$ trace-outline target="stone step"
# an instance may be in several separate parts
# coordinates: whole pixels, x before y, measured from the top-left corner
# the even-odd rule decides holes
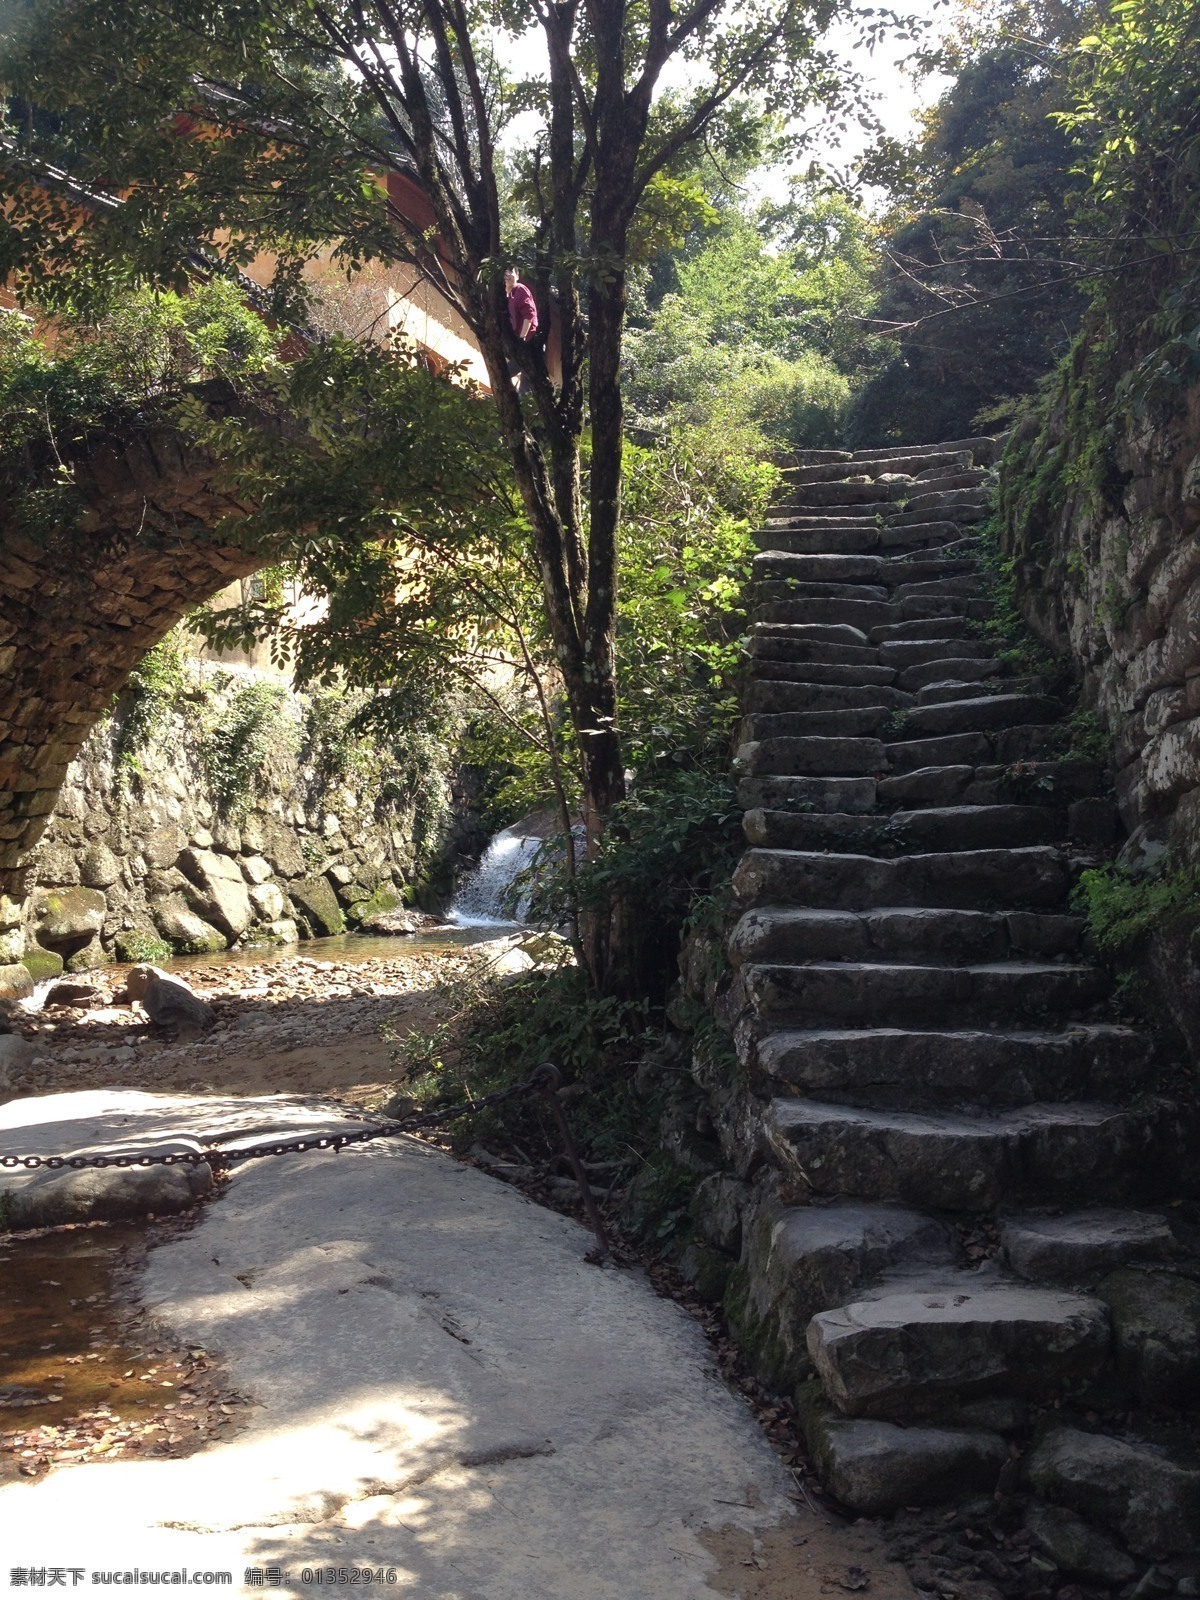
[[[737,802],[745,811],[760,807],[776,810],[797,809],[859,813],[873,811],[876,803],[876,786],[874,778],[815,778],[785,775],[742,778],[737,786]]]
[[[737,1275],[745,1284],[726,1298],[731,1321],[760,1378],[783,1390],[812,1370],[806,1343],[807,1326],[817,1312],[838,1306],[890,1270],[924,1268],[952,1268],[954,1243],[949,1225],[921,1213],[893,1206],[836,1202],[788,1207],[772,1199],[759,1206],[744,1228],[743,1267]]]
[[[938,851],[969,851],[1050,844],[1067,838],[1067,816],[1061,809],[1035,806],[1000,805],[996,806],[964,806],[893,812],[883,817],[811,815],[771,810],[748,810],[744,820],[745,835],[752,845],[775,849],[812,850],[847,849],[869,855],[890,856]]]
[[[1034,724],[981,732],[960,733],[933,738],[903,740],[887,745],[888,766],[892,774],[908,773],[924,767],[969,764],[979,766],[993,764],[1003,766],[1018,762],[1036,760],[1053,751],[1061,740],[1060,730],[1054,725]]]
[[[743,719],[738,745],[783,737],[830,734],[881,738],[893,713],[892,708],[877,706],[845,709],[833,709],[767,714],[751,714]]]
[[[866,634],[869,643],[879,645],[896,640],[937,640],[955,638],[977,638],[967,617],[909,620],[875,627]]]
[[[909,513],[956,511],[962,509],[990,508],[991,496],[987,489],[971,487],[941,488],[931,484],[919,494],[907,498],[904,509]]]
[[[765,550],[753,558],[753,577],[758,582],[781,581],[811,584],[867,584],[895,588],[917,584],[962,583],[962,589],[947,592],[973,592],[979,585],[978,562],[969,556],[921,559],[911,558],[887,558],[877,555],[801,554],[780,550]]]
[[[893,1028],[932,1027],[958,1028],[991,1024],[1017,1026],[1051,1017],[1061,1020],[1089,1014],[1109,993],[1112,982],[1104,969],[1090,965],[1011,960],[969,965],[921,965],[905,962],[835,960],[794,965],[745,964],[740,971],[738,989],[742,1000],[765,1026],[794,1027],[844,1026],[854,1023]]]
[[[920,1287],[906,1287],[816,1314],[808,1327],[808,1351],[827,1395],[843,1414],[872,1417],[938,1415],[962,1401],[997,1391],[1036,1400],[1057,1400],[1085,1388],[1098,1377],[1109,1356],[1111,1339],[1106,1307],[1097,1299],[1069,1292],[1008,1283],[976,1283],[965,1273]]]
[[[934,1106],[1018,1107],[1031,1102],[1104,1098],[1139,1091],[1153,1070],[1154,1047],[1151,1035],[1108,1024],[1081,1024],[1064,1029],[1016,1031],[860,1029],[767,1030],[752,1026],[739,1030],[739,1050],[750,1071],[784,1092],[873,1107],[906,1110]]]
[[[777,505],[797,514],[807,514],[822,508],[864,505],[879,505],[896,499],[896,485],[882,484],[869,480],[862,482],[839,481],[830,483],[797,484],[794,494],[785,496]]]
[[[1000,1223],[1001,1252],[1008,1267],[1025,1280],[1076,1286],[1097,1284],[1107,1273],[1131,1263],[1159,1262],[1180,1257],[1184,1251],[1166,1217],[1159,1213],[1101,1208],[1093,1208],[1065,1213],[1027,1213],[1005,1216]]]
[[[765,577],[754,580],[750,593],[754,602],[764,604],[785,600],[888,600],[889,592],[883,586],[857,582],[811,581],[794,578]]]
[[[884,744],[876,738],[830,737],[809,737],[768,739],[740,747],[734,761],[735,771],[746,776],[788,774],[819,776],[858,776],[876,773],[884,766]]]
[[[960,686],[970,684],[971,692],[963,698],[975,698],[979,695],[978,682],[997,676],[1003,671],[1002,664],[994,657],[969,655],[960,657],[942,657],[904,668],[895,681],[901,686],[912,691],[927,691],[933,686],[945,683],[953,683]],[[939,702],[935,699],[930,703],[949,703],[950,696]],[[890,659],[886,664],[894,664]]]
[[[787,1177],[819,1194],[845,1195],[955,1211],[988,1211],[1000,1204],[1075,1204],[1101,1194],[1114,1203],[1152,1203],[1172,1197],[1194,1181],[1195,1116],[1176,1102],[1151,1097],[1132,1108],[1092,1102],[1039,1104],[978,1116],[864,1108],[794,1099],[774,1099],[764,1115],[763,1131],[774,1158]]]
[[[987,468],[972,465],[968,456],[964,453],[947,461],[914,473],[913,478],[915,483],[927,483],[941,480],[952,473],[967,479],[969,485],[986,482],[991,475]]]
[[[829,686],[860,687],[868,686],[891,687],[896,675],[894,669],[881,667],[874,664],[853,664],[812,661],[794,661],[769,657],[755,657],[751,665],[753,679],[766,682],[787,682]],[[911,706],[915,697],[910,693],[904,696],[904,704]]]
[[[1008,850],[1000,849],[908,855],[887,859],[858,855],[751,848],[744,853],[732,879],[735,894],[745,909],[763,904],[792,904],[801,908],[868,909],[878,906],[909,906],[994,909],[1062,910],[1071,881],[1068,859],[1055,848],[1039,846]]]
[[[800,1415],[806,1445],[826,1489],[857,1517],[879,1517],[907,1507],[932,1506],[974,1495],[991,1496],[1009,1459],[1008,1445],[1000,1434],[981,1428],[902,1425],[884,1420],[841,1416],[811,1402],[804,1403]],[[974,1588],[979,1595],[1000,1593],[989,1586]]]
[[[870,644],[866,636],[861,630],[843,624],[803,624],[799,625],[779,624],[755,624],[751,630],[751,637],[776,636],[813,642],[865,648]]]
[[[1093,795],[1107,787],[1106,775],[1098,765],[1089,762],[1051,760],[1020,767],[961,764],[921,767],[879,780],[879,803],[883,808],[927,806],[1024,803],[1046,803],[1063,808],[1069,801]]]
[[[728,949],[732,963],[799,963],[807,961],[858,961],[874,959],[959,964],[1009,960],[1016,956],[1047,959],[1076,953],[1085,924],[1082,918],[1066,915],[912,907],[884,907],[861,911],[764,907],[745,912],[729,937]]]
[[[931,494],[942,494],[967,490],[982,490],[992,475],[985,469],[949,469],[931,471],[928,476],[912,477],[908,494],[903,497],[912,505],[914,499]]]
[[[877,519],[841,519],[824,523],[818,518],[790,518],[771,522],[753,536],[760,549],[800,554],[862,554],[877,553],[894,556],[907,550],[917,552],[938,548],[962,540],[962,531],[956,523],[945,521],[916,524],[897,529],[879,523]]]
[[[752,661],[775,660],[809,663],[879,666],[877,650],[872,646],[822,642],[809,638],[794,636],[792,630],[772,629],[754,629],[749,640],[749,653]]]
[[[884,600],[852,599],[780,599],[758,604],[752,614],[752,621],[782,623],[843,623],[865,630],[887,623],[902,620],[901,607]]]
[[[850,457],[854,470],[864,470],[867,465],[871,465],[894,462],[898,460],[936,462],[940,456],[970,454],[975,463],[982,466],[991,466],[998,460],[1007,436],[977,436],[934,444],[915,446],[898,446],[885,450],[875,447],[854,451]],[[879,470],[889,470],[885,466],[879,465]]]
[[[1019,694],[994,694],[963,701],[914,707],[905,717],[904,732],[907,739],[938,738],[953,734],[1009,728],[1024,725],[1052,723],[1064,713],[1061,703],[1046,696]]]
[[[913,696],[898,690],[889,684],[814,683],[811,679],[795,679],[774,674],[768,679],[756,672],[755,677],[748,682],[741,697],[743,709],[749,714],[778,714],[795,711],[874,708],[882,705],[892,709],[902,709],[912,704]]]
[[[948,636],[944,638],[906,637],[878,641],[876,647],[880,664],[896,667],[900,671],[931,664],[968,659],[991,660],[994,656],[994,646],[988,641],[978,638]],[[863,644],[869,643],[864,635]]]
[[[990,499],[975,495],[970,491],[961,491],[968,499],[960,500],[953,494],[944,496],[929,495],[902,511],[894,511],[888,517],[889,528],[900,529],[921,525],[934,520],[951,520],[959,528],[975,525],[987,520],[990,515]]]

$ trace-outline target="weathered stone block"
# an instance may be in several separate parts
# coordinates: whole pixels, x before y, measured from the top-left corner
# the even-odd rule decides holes
[[[224,935],[193,912],[181,895],[172,895],[153,904],[151,909],[155,924],[161,934],[178,954],[191,954],[224,949],[228,943]]]
[[[289,885],[289,892],[294,903],[305,917],[316,934],[327,935],[341,933],[345,926],[343,913],[332,888],[324,877],[308,876]]]
[[[180,855],[180,867],[194,887],[193,905],[201,914],[235,940],[251,924],[254,915],[246,885],[239,867],[230,857],[218,855],[213,852],[190,848]]]
[[[7,1001],[21,1000],[33,993],[33,980],[27,967],[19,962],[0,965],[0,1000]]]
[[[1114,1272],[1098,1286],[1097,1295],[1109,1305],[1119,1370],[1134,1394],[1143,1404],[1168,1408],[1186,1407],[1200,1402],[1200,1284],[1169,1273],[1125,1269]]]
[[[109,847],[98,841],[89,848],[80,864],[80,878],[84,885],[97,889],[104,889],[114,884],[120,876],[121,867],[118,858]]]

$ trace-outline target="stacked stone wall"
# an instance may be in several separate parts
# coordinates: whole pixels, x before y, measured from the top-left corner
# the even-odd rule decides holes
[[[20,926],[10,931],[6,956],[38,976],[138,954],[157,941],[183,953],[336,933],[413,895],[448,844],[457,802],[447,776],[436,773],[422,802],[386,799],[354,782],[329,785],[305,752],[303,696],[285,693],[275,715],[270,751],[251,793],[226,804],[213,792],[196,717],[178,709],[159,725],[149,746],[123,762],[121,712],[101,724],[67,772],[45,834],[29,859],[30,885]],[[210,713],[254,675],[198,667],[192,668]]]

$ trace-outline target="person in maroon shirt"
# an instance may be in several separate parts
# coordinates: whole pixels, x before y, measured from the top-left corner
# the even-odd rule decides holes
[[[537,306],[530,287],[520,281],[519,272],[514,266],[506,270],[504,279],[507,296],[509,318],[514,333],[523,344],[529,342],[537,332],[539,324]]]

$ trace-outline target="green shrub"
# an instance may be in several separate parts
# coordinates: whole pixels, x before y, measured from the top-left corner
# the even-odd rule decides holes
[[[227,816],[242,815],[265,787],[269,762],[283,759],[294,748],[294,730],[282,714],[287,692],[278,684],[253,679],[238,686],[223,703],[219,697],[229,680],[213,681],[216,696],[203,720],[201,754],[210,788],[219,810]]]
[[[116,934],[114,943],[118,959],[133,964],[159,965],[169,960],[173,953],[172,946],[157,936],[135,928]]]
[[[1102,953],[1113,957],[1133,955],[1155,932],[1163,932],[1200,919],[1200,869],[1190,866],[1175,866],[1167,859],[1156,874],[1137,876],[1115,863],[1083,872],[1073,896],[1073,907],[1086,916],[1089,933]]]

